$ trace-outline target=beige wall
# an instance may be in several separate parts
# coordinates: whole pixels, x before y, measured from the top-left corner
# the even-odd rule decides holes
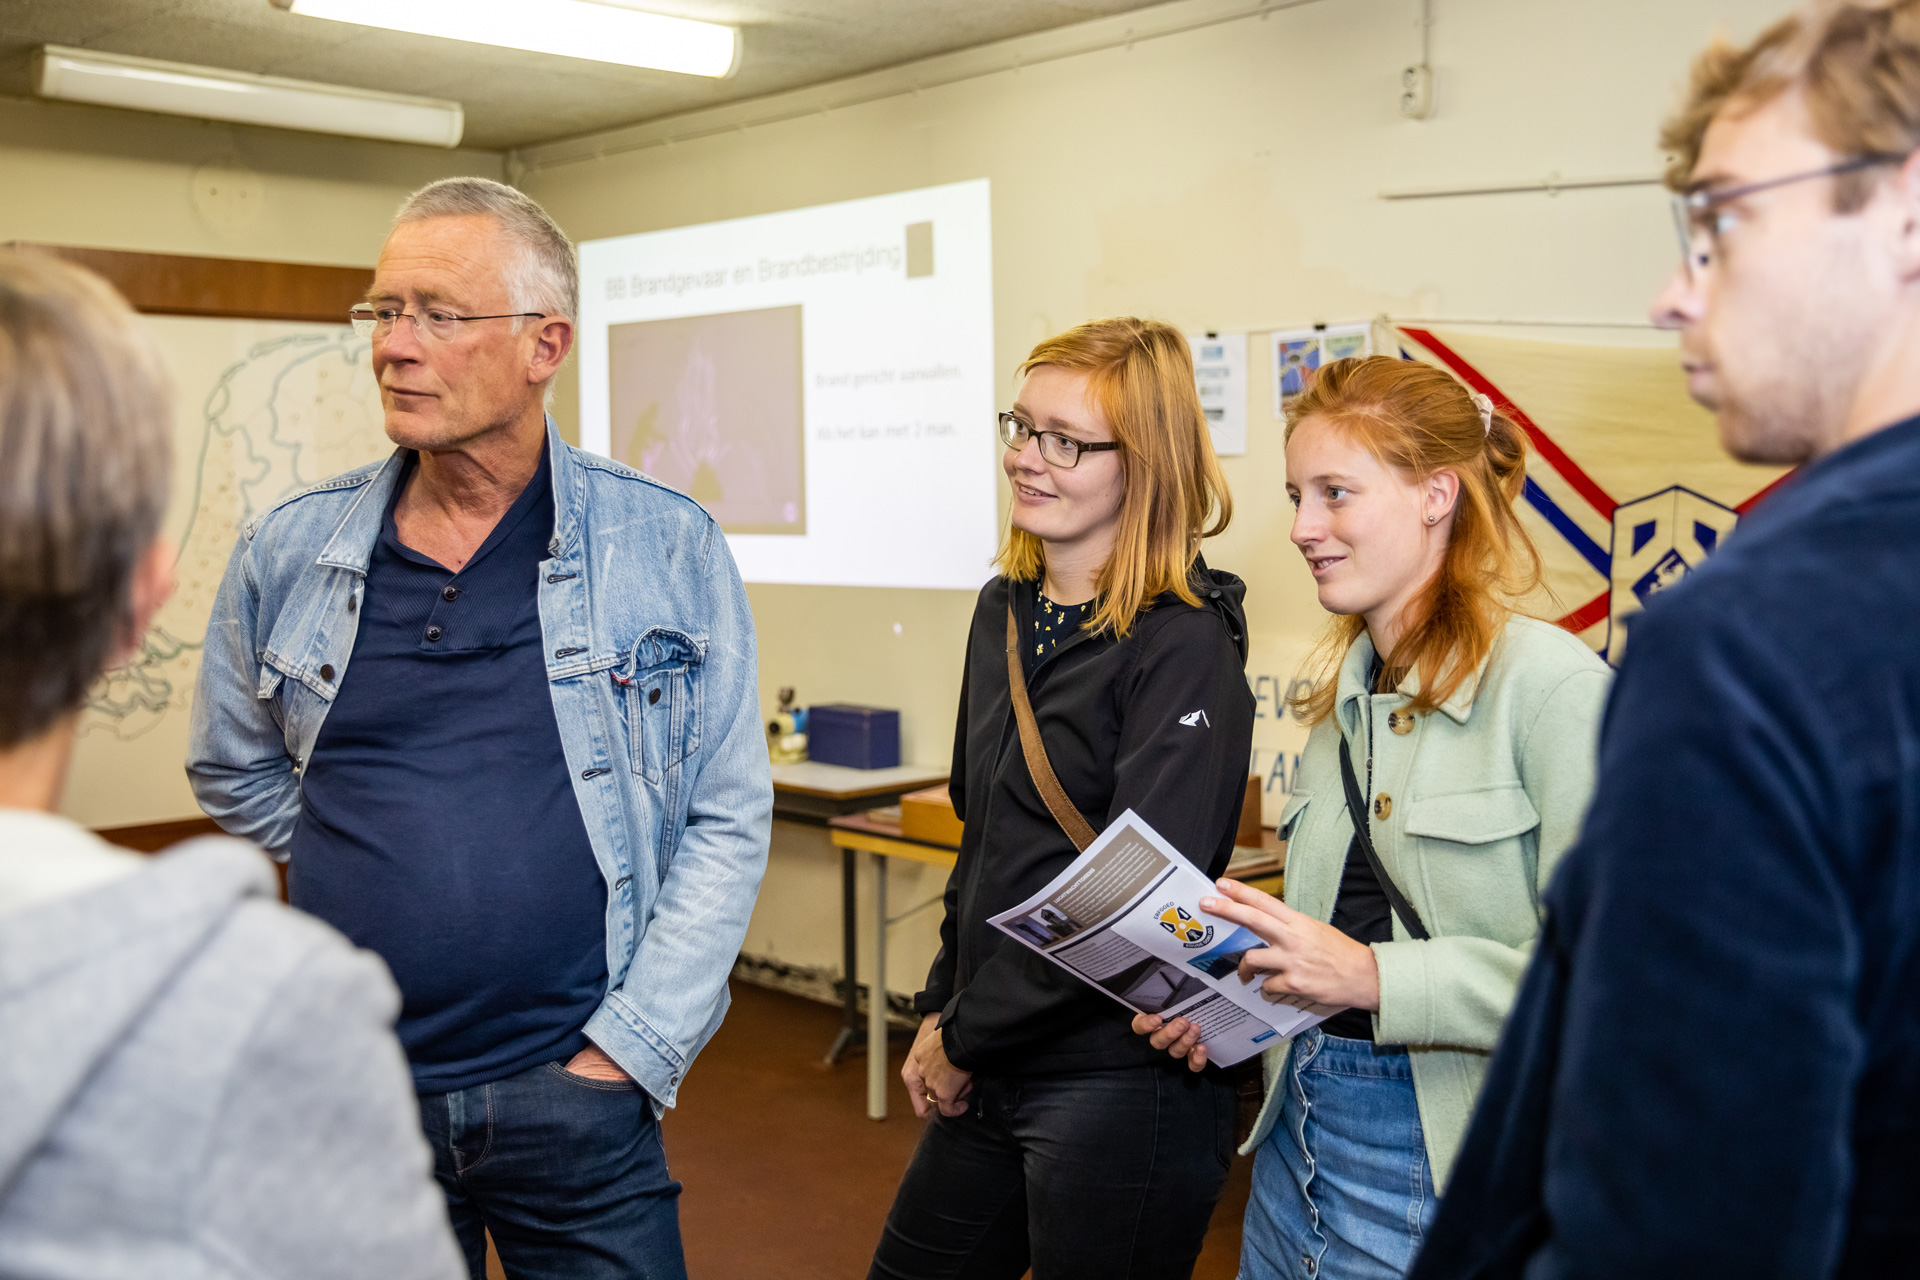
[[[456,174],[502,175],[502,158],[496,153],[424,148],[264,129],[35,100],[0,98],[0,238],[140,251],[372,266],[395,207],[407,192],[433,179]],[[218,189],[195,205],[196,174]]]
[[[1676,254],[1663,193],[1651,187],[1411,201],[1381,200],[1382,189],[1657,173],[1656,125],[1680,88],[1690,54],[1717,30],[1742,39],[1790,6],[1771,0],[1432,0],[1437,113],[1425,122],[1398,116],[1398,69],[1419,57],[1418,0],[1325,0],[1051,61],[1037,61],[1046,42],[1015,43],[1003,64],[1024,66],[883,99],[720,132],[689,119],[678,142],[544,168],[534,152],[521,183],[583,240],[985,177],[993,181],[996,355],[1002,386],[1033,341],[1088,317],[1132,311],[1199,328],[1262,330],[1375,316],[1637,322]],[[970,597],[965,593],[752,586],[761,637],[763,699],[790,682],[807,702],[848,698],[901,708],[909,758],[947,759]],[[1287,544],[1282,455],[1258,342],[1252,370],[1249,455],[1225,462],[1238,504],[1234,527],[1207,550],[1211,562],[1247,577],[1255,651],[1249,674],[1289,675],[1321,619],[1306,572]],[[831,964],[834,863],[818,840],[783,826],[748,949],[797,963]],[[896,930],[892,989],[913,991],[933,948],[932,912]],[[1661,340],[1643,328],[1509,330],[1557,338],[1640,344]],[[938,891],[941,876],[902,869],[895,911]],[[1297,750],[1299,731],[1263,705],[1259,744]],[[1192,0],[1180,7],[1203,16],[1225,6]]]

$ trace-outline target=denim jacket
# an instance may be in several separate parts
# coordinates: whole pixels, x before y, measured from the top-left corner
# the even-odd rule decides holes
[[[556,522],[537,590],[554,712],[576,797],[605,883],[608,992],[584,1032],[663,1107],[672,1105],[690,1062],[720,1023],[728,1004],[727,983],[765,868],[771,822],[772,786],[758,707],[755,632],[743,586],[720,528],[694,501],[616,462],[567,445],[547,420]],[[199,803],[227,831],[253,840],[283,860],[300,814],[301,774],[352,658],[367,567],[403,464],[398,454],[294,494],[249,523],[235,548],[209,622],[193,716],[187,769]]]

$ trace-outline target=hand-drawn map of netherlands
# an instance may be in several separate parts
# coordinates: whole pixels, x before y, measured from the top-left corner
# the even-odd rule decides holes
[[[167,360],[176,388],[174,481],[166,534],[178,548],[177,587],[132,663],[103,679],[89,697],[68,792],[68,814],[88,826],[115,826],[200,816],[183,773],[189,711],[210,611],[240,529],[287,494],[390,453],[366,339],[357,338],[348,326],[143,316]]]

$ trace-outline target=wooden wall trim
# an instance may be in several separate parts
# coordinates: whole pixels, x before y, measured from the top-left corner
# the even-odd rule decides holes
[[[96,829],[95,834],[113,845],[145,853],[156,853],[184,840],[199,836],[220,834],[220,829],[210,817],[167,822]]]
[[[42,251],[98,273],[115,286],[136,310],[144,313],[223,318],[345,323],[348,308],[361,301],[373,278],[371,269],[242,259],[213,258],[15,242],[4,247]]]
[[[157,854],[185,840],[201,836],[223,834],[213,819],[203,818],[158,823],[96,829],[94,833],[111,844],[143,854]],[[273,862],[280,900],[288,902],[287,868],[285,863]]]

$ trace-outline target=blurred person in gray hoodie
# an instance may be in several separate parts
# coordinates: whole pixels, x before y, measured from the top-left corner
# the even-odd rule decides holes
[[[85,693],[105,668],[130,653],[172,586],[172,554],[158,535],[170,486],[171,395],[158,358],[123,301],[99,279],[45,257],[0,250],[0,1276],[12,1280],[164,1280],[196,1278],[447,1280],[466,1277],[421,1133],[409,1072],[392,1030],[399,997],[382,963],[323,924],[280,906],[268,861],[248,844],[222,837],[191,841],[153,860],[117,850],[56,814]]]

